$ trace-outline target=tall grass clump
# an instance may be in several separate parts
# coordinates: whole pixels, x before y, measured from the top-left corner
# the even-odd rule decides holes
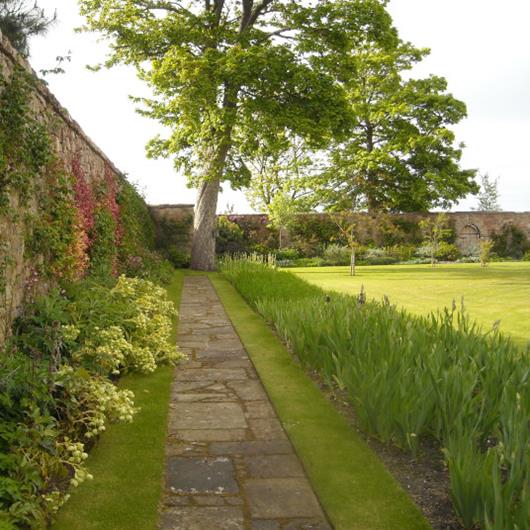
[[[528,529],[530,509],[530,396],[528,352],[523,352],[495,329],[486,333],[468,319],[463,308],[452,307],[426,317],[415,317],[387,303],[365,302],[365,298],[326,292],[289,273],[242,259],[225,259],[221,265],[223,273],[242,295],[276,330],[282,339],[305,366],[317,370],[328,384],[335,384],[347,391],[362,427],[376,437],[418,455],[421,440],[430,438],[439,441],[449,472],[454,506],[465,528],[482,528],[488,530]]]

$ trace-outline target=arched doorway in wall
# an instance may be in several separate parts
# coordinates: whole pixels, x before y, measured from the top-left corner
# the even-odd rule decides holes
[[[458,241],[460,249],[463,255],[477,255],[480,250],[480,244],[481,234],[479,228],[474,224],[468,224],[462,228],[459,234],[459,241]]]

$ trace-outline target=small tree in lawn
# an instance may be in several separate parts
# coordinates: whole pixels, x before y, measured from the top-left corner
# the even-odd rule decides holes
[[[495,243],[491,240],[485,239],[480,242],[480,262],[482,267],[486,267],[491,260],[491,252]]]
[[[279,236],[279,249],[283,248],[283,233],[288,230],[297,211],[296,204],[293,200],[284,193],[278,192],[272,199],[268,206],[269,224],[278,230]]]
[[[331,214],[342,236],[345,240],[350,250],[350,276],[356,276],[356,253],[361,243],[359,239],[360,219],[352,210],[348,212],[343,212]]]
[[[423,233],[424,241],[429,248],[430,259],[432,267],[436,266],[437,259],[436,257],[441,245],[445,238],[451,234],[451,230],[448,226],[448,217],[444,212],[437,215],[420,221],[420,227]]]

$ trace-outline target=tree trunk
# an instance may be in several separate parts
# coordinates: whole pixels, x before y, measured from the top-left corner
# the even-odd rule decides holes
[[[211,158],[207,156],[204,177],[200,185],[195,210],[193,242],[192,243],[191,268],[195,270],[206,271],[214,271],[216,267],[215,259],[216,255],[215,251],[217,224],[217,206],[221,180],[222,181],[226,162],[231,145],[234,115],[237,108],[236,104],[239,87],[235,87],[225,84],[224,91],[223,109],[227,115],[225,119],[227,120],[223,135],[219,139],[219,143],[211,148]]]
[[[356,274],[356,253],[355,249],[352,249],[351,253],[350,262],[350,274],[351,276],[355,276]]]
[[[206,271],[211,271],[215,270],[215,250],[217,223],[217,206],[220,183],[219,179],[212,180],[204,180],[200,186],[195,211],[193,240],[192,245],[191,268],[195,270]]]

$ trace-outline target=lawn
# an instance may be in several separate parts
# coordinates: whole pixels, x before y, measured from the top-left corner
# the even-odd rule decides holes
[[[158,507],[162,484],[167,419],[170,389],[174,368],[166,365],[150,375],[132,374],[124,377],[119,384],[135,393],[135,403],[140,409],[132,423],[111,425],[90,453],[87,467],[94,477],[93,481],[83,483],[77,490],[72,491],[72,497],[60,512],[57,521],[53,526],[54,530],[153,530],[157,527]],[[168,288],[168,296],[178,307],[182,284],[183,274],[178,270]],[[176,342],[176,321],[173,336]]]
[[[288,269],[302,278],[327,290],[333,290],[351,294],[358,293],[363,285],[369,298],[381,299],[384,295],[388,296],[391,302],[405,308],[414,314],[425,314],[451,305],[454,298],[460,304],[460,298],[464,297],[465,306],[471,317],[488,330],[496,320],[501,320],[500,329],[513,337],[518,344],[525,345],[530,341],[530,262],[514,262],[512,263],[492,263],[485,269],[476,264],[456,264],[440,265],[434,268],[428,265],[405,265],[358,267],[356,277],[349,276],[349,267],[300,268]]]

